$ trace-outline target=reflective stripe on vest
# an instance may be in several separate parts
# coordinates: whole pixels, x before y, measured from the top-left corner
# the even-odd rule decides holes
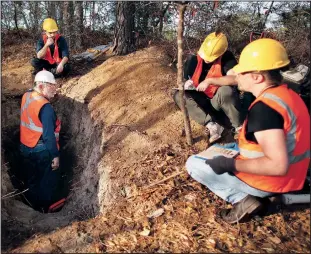
[[[34,97],[30,99],[31,92],[28,92],[26,96],[25,104],[23,106],[21,111],[21,115],[26,109],[26,115],[28,119],[29,123],[29,124],[21,120],[21,125],[31,130],[38,132],[43,133],[43,131],[42,127],[36,126],[33,121],[29,115],[28,110],[27,110],[30,103],[36,100],[44,99],[45,98],[39,95],[35,96]]]
[[[291,118],[291,125],[286,137],[286,144],[289,156],[289,163],[292,164],[296,163],[310,157],[310,150],[308,150],[303,153],[298,155],[294,155],[293,152],[296,146],[296,132],[297,128],[296,124],[297,120],[296,116],[292,110],[282,99],[275,95],[270,93],[266,93],[261,97],[266,98],[267,98],[275,102],[280,106],[285,109],[288,114],[289,118],[290,120]],[[250,158],[256,158],[263,157],[264,153],[261,152],[248,150],[244,148],[240,148],[240,153],[243,157]]]
[[[30,99],[31,92],[28,92],[26,96],[25,104],[23,106],[21,110],[21,115],[26,109],[26,115],[28,119],[29,123],[27,123],[21,120],[21,125],[33,131],[34,131],[38,132],[42,134],[43,132],[43,128],[35,125],[35,124],[30,116],[29,117],[28,111],[28,107],[30,104],[32,102],[36,100],[38,101],[42,99],[46,99],[43,96],[39,95],[35,96]],[[59,133],[54,132],[56,139],[59,139]]]

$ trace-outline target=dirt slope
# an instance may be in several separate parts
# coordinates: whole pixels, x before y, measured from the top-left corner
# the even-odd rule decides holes
[[[53,231],[47,234],[36,234],[18,247],[10,250],[14,252],[172,252],[305,252],[310,251],[310,208],[296,207],[293,211],[280,209],[263,217],[258,217],[248,222],[230,226],[221,221],[216,215],[217,209],[227,205],[201,185],[189,178],[184,168],[185,161],[192,154],[205,148],[207,144],[204,138],[202,127],[192,122],[192,129],[197,142],[191,147],[187,146],[181,132],[183,124],[181,112],[175,107],[169,95],[171,89],[176,83],[176,72],[168,65],[170,61],[160,47],[152,47],[123,57],[112,57],[84,75],[77,75],[62,81],[61,95],[85,105],[95,126],[100,126],[101,148],[102,156],[97,164],[93,166],[99,177],[98,199],[100,214],[88,220],[74,222],[70,225]],[[25,84],[16,87],[17,82],[9,81],[5,82],[5,86],[8,91],[21,92],[28,84],[23,78],[19,77]],[[10,58],[2,75],[9,78],[11,71],[10,64],[15,65]],[[85,143],[78,145],[82,154],[84,147],[92,145]],[[75,209],[80,209],[78,204]]]

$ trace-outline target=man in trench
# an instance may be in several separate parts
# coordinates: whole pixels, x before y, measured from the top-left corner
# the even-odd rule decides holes
[[[22,98],[21,109],[20,132],[20,149],[24,162],[24,168],[20,168],[23,172],[25,184],[29,190],[25,192],[26,199],[31,205],[35,209],[43,212],[47,212],[52,209],[51,205],[65,197],[60,193],[61,183],[61,179],[59,155],[59,135],[61,123],[49,101],[56,95],[56,82],[52,73],[44,70],[37,73],[35,77],[35,84],[34,88],[26,92]],[[59,206],[63,202],[59,202]]]
[[[187,171],[193,178],[206,186],[217,195],[234,206],[231,210],[222,210],[221,216],[227,223],[237,223],[247,215],[254,214],[263,208],[263,198],[282,193],[301,190],[304,185],[310,160],[310,116],[307,108],[300,96],[282,83],[282,76],[280,71],[290,64],[286,50],[281,43],[275,40],[265,38],[253,41],[244,48],[240,56],[239,64],[232,69],[236,74],[239,90],[251,92],[256,98],[249,108],[248,113],[239,136],[238,143],[226,145],[240,151],[237,159],[220,156],[205,160],[194,155],[188,158],[186,165]]]
[[[48,18],[43,21],[43,34],[37,43],[36,52],[36,57],[32,59],[31,64],[34,68],[33,74],[35,74],[42,70],[47,70],[51,72],[56,78],[58,77],[67,75],[70,71],[71,67],[69,63],[69,53],[68,46],[66,40],[58,31],[58,27],[54,19]]]
[[[224,129],[220,124],[225,124],[224,119],[229,120],[234,133],[238,132],[242,123],[241,108],[241,104],[239,99],[239,95],[235,87],[236,83],[235,76],[231,74],[231,70],[237,63],[237,62],[232,52],[228,51],[228,42],[226,36],[222,33],[217,31],[208,35],[202,44],[197,55],[191,55],[185,63],[184,74],[184,78],[188,79],[185,83],[185,93],[186,107],[191,118],[201,125],[206,126],[206,130],[210,135],[210,143],[220,139]],[[181,104],[178,91],[176,91],[173,96],[174,101],[180,108]],[[194,90],[188,90],[191,86]]]

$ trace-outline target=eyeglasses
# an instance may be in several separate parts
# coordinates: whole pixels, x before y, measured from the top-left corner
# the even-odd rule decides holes
[[[52,86],[56,86],[56,84],[54,84],[47,82],[42,82],[42,84]]]

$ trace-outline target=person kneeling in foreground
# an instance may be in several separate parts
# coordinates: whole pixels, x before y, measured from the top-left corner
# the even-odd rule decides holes
[[[239,62],[233,69],[236,73],[239,89],[250,92],[257,98],[250,106],[240,134],[238,139],[239,155],[236,159],[219,156],[205,161],[193,155],[186,162],[187,171],[194,179],[205,185],[213,192],[224,200],[233,204],[231,211],[221,213],[222,219],[229,223],[235,223],[241,220],[246,214],[254,214],[262,208],[263,204],[259,199],[279,193],[302,190],[310,161],[310,117],[307,109],[302,99],[293,91],[283,84],[280,69],[288,65],[289,61],[286,50],[278,41],[266,38],[257,40],[247,45],[242,51]]]

